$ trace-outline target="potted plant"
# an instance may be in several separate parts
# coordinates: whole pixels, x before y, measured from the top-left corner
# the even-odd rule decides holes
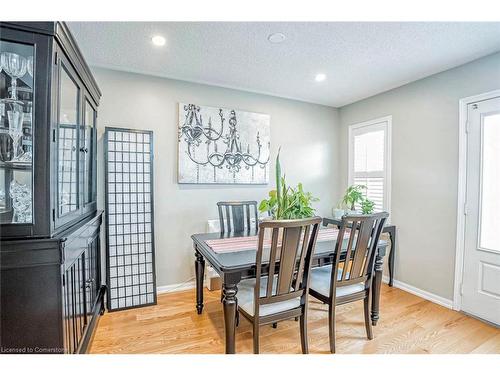
[[[363,190],[367,188],[366,187],[365,185],[352,185],[347,188],[343,198],[342,200],[342,204],[344,204],[347,208],[347,209],[351,211],[355,211],[355,206],[357,203],[361,203],[363,199]]]
[[[259,206],[261,212],[269,213],[273,219],[297,219],[306,218],[314,216],[315,209],[312,207],[312,203],[319,200],[310,193],[304,191],[302,183],[299,183],[295,189],[287,185],[285,177],[281,175],[281,167],[279,159],[280,150],[278,150],[278,154],[276,158],[275,174],[276,182],[276,189],[270,191],[268,199],[262,200]]]
[[[374,212],[374,208],[375,204],[374,202],[364,197],[361,203],[361,209],[363,214],[371,214]]]
[[[336,213],[334,209],[334,216],[338,217],[340,211],[344,212],[339,216],[341,216],[345,213],[356,213],[356,206],[358,203],[360,207],[363,214],[369,214],[373,213],[375,203],[364,196],[364,190],[367,190],[365,185],[352,185],[347,188],[343,198],[339,206],[342,205],[347,208],[345,211],[340,209],[339,207]]]

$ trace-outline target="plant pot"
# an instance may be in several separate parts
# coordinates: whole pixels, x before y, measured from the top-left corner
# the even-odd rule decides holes
[[[347,209],[349,210],[345,210],[345,214],[348,215],[357,215],[363,213],[359,210],[353,210]]]
[[[344,209],[334,208],[332,211],[332,212],[334,219],[340,220],[345,213],[345,211]]]

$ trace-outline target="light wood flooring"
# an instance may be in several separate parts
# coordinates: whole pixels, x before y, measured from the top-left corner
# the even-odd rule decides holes
[[[370,341],[366,339],[363,317],[362,302],[337,307],[337,353],[500,353],[500,330],[487,324],[458,312],[442,307],[396,288],[391,288],[384,284],[381,299],[381,317],[374,331],[374,339]],[[220,291],[210,292],[205,289],[205,307],[202,315],[197,315],[195,308],[195,292],[191,290],[158,295],[158,305],[154,306],[104,314],[101,318],[89,353],[224,353],[224,335],[222,306],[220,302]],[[267,326],[261,327],[260,353],[300,353],[299,323],[292,320],[279,323],[277,329]],[[329,353],[327,321],[327,307],[311,297],[309,305],[309,343],[310,353]],[[252,328],[248,321],[241,316],[241,323],[237,330],[236,349],[238,353],[252,353]]]

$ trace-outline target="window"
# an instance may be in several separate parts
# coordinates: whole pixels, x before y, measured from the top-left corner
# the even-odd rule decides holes
[[[390,211],[390,189],[391,183],[390,179],[391,153],[391,130],[392,116],[386,117],[349,126],[349,168],[348,181],[349,185],[365,185],[367,188],[366,192],[367,198],[375,202],[375,211]]]
[[[492,113],[485,113],[481,114],[482,126],[481,152],[482,150],[480,193],[480,216],[479,247],[482,249],[489,249],[495,251],[500,251],[500,232],[497,230],[500,226],[500,199],[498,199],[498,191],[500,191],[500,169],[498,165],[498,160],[500,160],[500,113],[494,112]]]

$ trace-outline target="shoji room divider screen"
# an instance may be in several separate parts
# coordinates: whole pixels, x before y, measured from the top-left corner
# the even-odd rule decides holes
[[[119,128],[106,127],[104,138],[105,170],[106,232],[107,280],[108,289],[107,298],[108,310],[113,311],[155,304],[157,300],[155,272],[153,183],[153,132]]]

